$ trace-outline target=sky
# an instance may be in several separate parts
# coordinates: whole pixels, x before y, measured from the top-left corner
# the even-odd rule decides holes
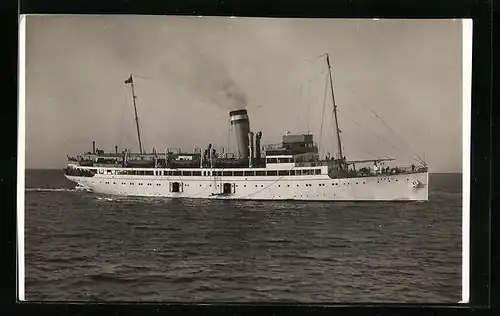
[[[332,95],[327,88],[328,72],[324,52],[330,55],[333,88],[344,155],[349,159],[396,157],[394,164],[415,164],[414,156],[425,159],[431,172],[462,172],[462,28],[460,20],[301,19],[158,16],[102,16],[35,15],[26,17],[26,168],[64,168],[67,156],[92,150],[92,141],[96,140],[96,148],[114,152],[115,145],[138,152],[138,145],[131,91],[124,81],[133,73],[142,142],[146,149],[180,148],[191,151],[194,146],[205,148],[210,142],[217,148],[234,147],[228,116],[230,110],[247,108],[251,131],[263,131],[262,143],[278,144],[286,131],[296,134],[312,132],[322,154],[335,152]]]

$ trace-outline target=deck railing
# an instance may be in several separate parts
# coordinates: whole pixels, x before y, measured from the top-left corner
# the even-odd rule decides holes
[[[359,174],[360,176],[380,174],[391,175],[406,173],[427,172],[428,170],[427,166],[422,165],[418,166],[413,165],[411,166],[386,167],[383,167],[378,170],[373,170],[373,168],[364,167],[356,170],[350,169],[350,170],[355,172]]]

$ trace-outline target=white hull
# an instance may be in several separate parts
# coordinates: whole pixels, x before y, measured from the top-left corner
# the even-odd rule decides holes
[[[333,179],[327,175],[293,176],[240,177],[152,176],[138,176],[97,174],[93,177],[65,176],[70,180],[96,193],[126,196],[160,197],[177,198],[226,199],[259,200],[305,200],[328,201],[390,201],[399,200],[428,201],[428,173],[424,172],[390,175],[381,175],[365,177]],[[223,183],[231,183],[231,193],[223,194]],[[172,192],[172,183],[179,183],[179,192]]]

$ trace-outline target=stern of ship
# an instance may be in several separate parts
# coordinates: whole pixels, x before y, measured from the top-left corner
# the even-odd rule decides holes
[[[89,192],[93,191],[91,187],[87,184],[88,178],[93,177],[95,173],[89,170],[84,169],[80,168],[77,165],[69,164],[65,169],[64,167],[63,171],[64,175],[67,179],[76,184],[75,190],[87,191]]]

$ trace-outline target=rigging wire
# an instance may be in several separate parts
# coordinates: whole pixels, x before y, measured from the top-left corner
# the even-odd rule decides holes
[[[379,134],[375,132],[372,132],[368,130],[362,125],[352,119],[343,113],[346,118],[358,126],[371,133],[373,133],[369,135],[376,137],[377,141],[383,140],[382,141],[387,144],[391,147],[399,151],[401,150],[401,149],[385,139]],[[372,152],[368,151],[368,153],[380,159],[380,156],[375,154]],[[412,158],[412,159],[420,163],[422,163],[421,162],[413,157]],[[359,144],[357,145],[361,147],[362,147],[366,150],[367,148]],[[389,155],[383,154],[387,157],[389,157]],[[338,110],[337,110],[337,111],[341,112]]]
[[[381,117],[377,114],[370,108],[368,108],[383,125],[392,133],[396,136],[399,141],[414,155],[417,157],[412,157],[414,160],[420,163],[425,164],[425,159],[423,159],[416,153],[415,153],[405,141],[401,139],[401,137],[384,122]],[[307,59],[303,59],[306,61],[312,64],[314,64],[319,60],[317,59],[321,58],[327,54],[322,54],[318,56],[313,58]],[[394,147],[396,147],[389,143],[388,144]],[[357,125],[362,126],[360,125],[356,123]],[[337,111],[339,111],[338,108]]]
[[[231,122],[229,118],[228,121],[228,136],[227,140],[228,140],[226,153],[226,157],[230,157],[228,156],[230,149],[231,142],[230,144],[231,137]],[[201,153],[202,155],[204,154],[202,153]]]
[[[369,154],[378,159],[381,159],[381,156],[374,153],[366,147],[365,146],[360,144],[361,143],[356,143],[356,144]],[[366,128],[362,126],[362,125],[353,120],[347,116],[345,116],[346,118],[355,124],[364,129]],[[388,157],[390,156],[388,155],[387,155],[383,154]],[[338,110],[337,108],[337,112],[341,112]],[[343,150],[345,149],[344,147]],[[349,134],[348,132],[347,134]]]
[[[120,142],[118,144],[121,149],[123,146],[123,141],[124,133],[122,132],[123,122],[125,111],[125,107],[128,106],[127,102],[124,102],[121,109],[121,115],[118,127],[118,131],[119,137],[117,137],[119,141]]]
[[[344,116],[349,120],[360,127],[366,130],[367,132],[372,133],[371,135],[377,138],[377,141],[382,141],[391,147],[399,151],[402,149],[398,147],[384,138],[379,134],[376,132],[372,132],[367,129],[362,125],[346,116],[344,112]],[[419,163],[423,163],[422,162],[414,157],[412,157],[412,159]],[[388,157],[390,156],[388,155],[384,155]],[[378,155],[373,155],[376,156]]]
[[[282,180],[285,176],[280,176],[275,180],[274,180],[270,183],[261,188],[261,189],[247,195],[242,197],[243,199],[251,197],[269,188],[274,184]],[[296,170],[294,165],[290,170]]]
[[[141,102],[139,108],[142,108],[143,111],[142,114],[149,112],[156,112],[154,113],[159,114],[155,111],[151,111],[153,110],[151,108],[147,106],[147,103]],[[141,137],[142,146],[144,150],[144,153],[147,153],[147,149],[146,151],[147,146],[145,145],[149,142],[146,140],[144,140],[148,137]],[[139,76],[135,74],[132,74],[132,76],[142,79],[154,79],[150,77]],[[142,120],[137,115],[137,124],[139,124]],[[136,117],[132,118],[134,126],[136,123],[135,118]],[[156,117],[161,117],[161,115],[153,115]],[[137,100],[140,97],[135,96]],[[134,96],[130,94],[128,94],[132,97]],[[136,83],[135,81],[136,85],[137,87],[137,81]]]
[[[311,95],[311,79],[309,79],[308,86],[308,98],[307,115],[307,133],[310,133],[310,125],[311,115],[310,111]]]
[[[353,119],[351,118],[342,111],[338,109],[337,108],[337,112],[342,112],[344,117],[346,118],[353,123],[358,126],[365,130],[370,135],[375,137],[379,140],[381,140],[393,148],[397,150],[401,150],[400,148],[388,141],[381,136],[377,132],[368,130],[365,126],[359,123]]]
[[[314,64],[321,58],[325,56],[326,54],[324,53],[315,57],[303,59],[303,61],[310,62],[308,63]]]
[[[127,132],[129,129],[124,127],[124,119],[127,108],[130,105],[128,101],[125,101],[122,108],[120,123],[120,127],[119,125],[120,130],[125,129]],[[130,144],[130,137],[129,133],[125,132],[121,132],[120,134],[120,138],[119,143],[120,148],[123,148],[124,145],[129,144]],[[128,97],[132,98],[132,93],[127,88],[127,91]],[[135,125],[135,120],[132,116],[131,121],[131,125]]]
[[[308,90],[307,111],[305,116],[306,118],[306,125],[307,133],[311,133],[311,117],[313,116],[311,112],[312,93],[311,92],[311,84],[313,80],[316,80],[317,73],[313,71],[312,73],[310,69],[307,72],[309,73],[308,78]],[[324,56],[324,54],[316,57],[310,58],[305,58],[301,60],[307,62],[312,65],[316,65],[318,59]],[[301,99],[300,103],[302,103],[305,98],[305,94],[304,89],[305,91],[304,82],[301,85]],[[299,130],[300,128],[300,113],[301,112],[297,111],[297,124]],[[321,69],[321,73],[318,75],[321,76],[325,71],[325,69]]]
[[[326,104],[327,95],[328,87],[328,75],[327,73],[325,84],[324,96],[323,101],[322,115],[321,122],[319,140],[319,148],[322,148],[323,133],[323,129]]]
[[[390,128],[378,114],[370,108],[370,111],[374,114],[377,119],[379,119],[382,124],[399,139],[402,144],[410,151],[415,155],[419,162],[425,164],[425,161],[408,146],[400,136],[391,128]]]
[[[298,131],[300,130],[300,116],[301,118],[300,112],[300,108],[302,104],[303,100],[303,89],[304,84],[302,83],[301,82],[300,89],[300,95],[299,102],[296,104],[298,105],[297,108],[298,108],[296,112],[297,114],[296,122],[296,126],[295,130]]]
[[[146,133],[145,132],[143,128],[143,133],[141,139],[141,143],[143,151],[143,153],[147,153],[147,149],[146,151],[147,146],[146,145],[147,141],[144,140],[148,137],[144,137]],[[139,114],[138,113],[136,118],[134,118],[134,123],[136,119],[137,121],[137,125],[140,126],[141,126],[140,124],[142,120],[143,119],[139,118]],[[139,104],[140,104],[139,108],[141,108],[145,109],[145,103],[141,101]],[[139,97],[135,96],[136,100],[140,98]],[[144,112],[144,110],[142,113],[143,116]],[[136,85],[137,87],[137,82]]]
[[[133,76],[141,79],[150,80],[154,80],[154,78],[150,77],[141,76],[136,74],[132,74]]]
[[[425,164],[425,159],[422,159],[418,154],[414,152],[411,148],[393,129],[389,127],[377,113],[371,108],[367,106],[362,102],[355,102],[356,106],[363,107],[365,111],[366,110],[369,110],[384,126],[387,129],[393,134],[397,137],[396,138],[400,143],[402,145],[416,157],[412,157],[412,159],[418,162],[418,163]],[[360,99],[357,95],[357,93],[356,93],[351,90],[356,98],[360,101]],[[392,147],[397,148],[391,144],[390,144]],[[384,140],[386,142],[389,144],[388,142]]]

